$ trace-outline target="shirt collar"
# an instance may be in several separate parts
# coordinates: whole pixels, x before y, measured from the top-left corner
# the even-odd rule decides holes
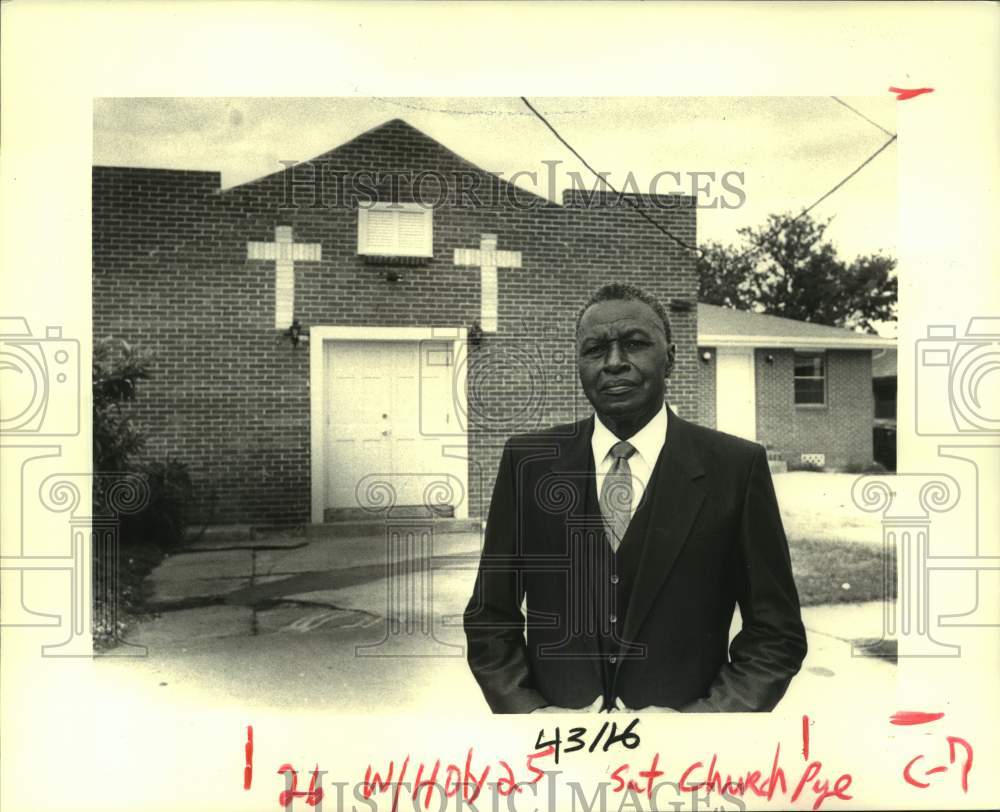
[[[652,419],[651,419],[632,437],[626,438],[651,468],[664,445],[668,424],[665,403]],[[592,439],[592,449],[598,465],[604,460],[612,447],[619,439],[601,420],[595,412],[594,419],[594,429]]]

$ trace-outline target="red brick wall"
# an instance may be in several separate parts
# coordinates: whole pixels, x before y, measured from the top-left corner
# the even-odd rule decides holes
[[[711,428],[716,428],[716,377],[717,373],[716,352],[715,347],[697,347],[697,354],[699,358],[698,371],[699,395],[698,399],[697,422],[702,425]],[[701,359],[701,355],[706,352],[710,354],[710,358],[706,361]]]
[[[218,506],[214,522],[307,523],[310,515],[310,438],[308,344],[295,347],[273,327],[274,262],[246,260],[246,241],[273,241],[275,225],[293,226],[294,241],[322,243],[322,262],[296,262],[296,316],[305,325],[468,326],[480,313],[479,269],[452,266],[455,247],[478,247],[481,233],[497,233],[500,249],[522,251],[522,269],[500,271],[499,332],[473,352],[472,364],[488,362],[491,371],[469,397],[489,405],[488,419],[473,414],[470,435],[470,513],[484,514],[503,441],[511,434],[582,417],[590,412],[576,380],[573,335],[575,312],[593,289],[612,280],[640,284],[666,303],[677,298],[693,303],[697,286],[693,258],[629,208],[600,201],[592,207],[551,205],[538,198],[536,208],[515,207],[504,194],[475,207],[455,206],[457,194],[434,210],[434,259],[419,267],[396,267],[402,278],[393,284],[378,275],[383,268],[357,256],[357,211],[325,187],[318,205],[313,205],[313,185],[299,185],[291,202],[286,195],[287,170],[221,193],[217,173],[94,167],[93,274],[94,335],[123,338],[155,353],[154,378],[142,384],[135,414],[147,435],[150,458],[176,457],[190,465],[199,495],[198,512],[204,517],[214,493]],[[295,178],[308,180],[319,165],[327,178],[345,172],[472,172],[475,168],[403,122],[393,121],[297,169]],[[696,311],[670,313],[679,356],[667,397],[687,416],[697,409]],[[689,243],[696,241],[693,199],[676,195],[669,210],[650,208],[648,213]],[[497,356],[515,351],[533,356],[534,374],[505,371]],[[506,189],[481,172],[482,185]],[[525,401],[538,404],[532,414],[522,414]],[[405,203],[413,197],[402,187],[397,198]],[[519,189],[521,202],[532,197]],[[533,387],[544,390],[532,400]]]
[[[795,406],[794,401],[793,362],[794,353],[790,350],[761,348],[755,351],[755,362],[758,440],[774,451],[780,452],[787,462],[798,462],[802,453],[825,453],[827,467],[839,467],[849,464],[866,464],[872,460],[873,398],[871,384],[871,351],[851,351],[831,350],[826,352],[827,401],[825,406]],[[774,358],[772,364],[766,361],[768,354]]]

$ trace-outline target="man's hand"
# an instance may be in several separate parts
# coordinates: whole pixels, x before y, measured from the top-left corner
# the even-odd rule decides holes
[[[535,709],[530,713],[590,713],[599,712],[603,704],[603,697],[599,695],[589,706],[582,708],[575,709],[552,705],[544,706]]]
[[[626,707],[620,698],[616,697],[614,707],[608,711],[611,712],[638,713],[677,713],[675,709],[663,706],[648,706],[639,710],[634,710]]]

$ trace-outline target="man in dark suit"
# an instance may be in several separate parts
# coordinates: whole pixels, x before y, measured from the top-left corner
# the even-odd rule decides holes
[[[675,351],[666,312],[652,296],[630,285],[608,285],[596,292],[579,313],[576,338],[579,378],[596,415],[580,422],[510,439],[504,448],[487,521],[484,549],[474,591],[464,614],[470,667],[494,713],[519,713],[576,709],[717,712],[769,711],[779,702],[806,654],[806,640],[785,537],[764,450],[754,443],[686,422],[665,406],[665,383],[672,370]],[[729,632],[736,603],[741,610],[742,629],[729,644]]]

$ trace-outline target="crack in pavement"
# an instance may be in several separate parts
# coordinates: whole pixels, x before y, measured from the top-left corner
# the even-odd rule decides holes
[[[355,567],[317,572],[307,572],[291,574],[279,580],[264,584],[257,583],[257,578],[264,577],[258,570],[257,554],[252,552],[249,585],[223,594],[194,596],[169,600],[151,602],[147,604],[150,611],[169,612],[220,605],[240,605],[253,608],[268,600],[279,600],[285,596],[318,591],[346,588],[376,581],[385,578],[389,571],[384,563],[365,565]]]
[[[385,562],[375,564],[363,565],[319,572],[307,572],[292,574],[285,578],[265,584],[255,584],[251,578],[251,584],[241,589],[235,590],[222,596],[223,601],[230,604],[252,605],[263,599],[316,591],[339,589],[366,584],[386,578],[390,572]],[[408,562],[398,562],[396,568]]]
[[[145,606],[146,610],[153,613],[160,614],[175,612],[179,611],[225,605],[224,595],[202,595],[163,601],[148,601]]]
[[[261,601],[253,606],[256,611],[267,612],[285,607],[318,608],[364,615],[377,620],[385,620],[384,616],[368,610],[342,606],[332,603],[320,601],[313,601],[291,598],[269,598]]]
[[[259,550],[272,551],[288,550],[289,551],[301,549],[310,545],[310,542],[303,542],[290,545],[268,545],[264,544],[246,545],[221,546],[190,548],[182,548],[173,555],[208,553],[208,552],[245,551],[248,550],[252,552]]]
[[[259,625],[257,608],[252,605],[251,610],[250,628],[251,636],[258,636],[259,632]],[[256,549],[251,549],[251,561],[250,586],[252,587],[255,582],[257,563],[257,553]]]

